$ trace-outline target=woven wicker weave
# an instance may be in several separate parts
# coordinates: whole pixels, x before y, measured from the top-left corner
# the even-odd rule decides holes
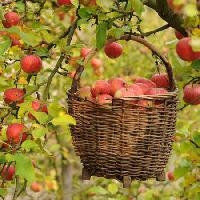
[[[145,180],[151,178],[164,179],[163,175],[164,169],[167,163],[172,146],[173,138],[175,132],[177,103],[177,93],[173,79],[173,75],[170,64],[166,60],[166,58],[162,57],[154,47],[148,43],[142,38],[137,37],[127,38],[129,36],[124,36],[120,39],[130,39],[138,41],[151,49],[163,62],[167,69],[171,85],[169,93],[165,95],[153,96],[140,96],[132,98],[122,99],[113,99],[112,105],[100,105],[81,98],[76,95],[77,87],[80,76],[83,69],[81,65],[78,70],[71,89],[68,94],[69,112],[77,121],[77,125],[72,128],[73,143],[75,148],[76,153],[80,158],[83,165],[83,179],[89,179],[92,175],[101,177],[117,179],[124,183],[124,187],[129,187],[132,179]],[[148,101],[148,106],[143,106],[136,103],[140,100]]]

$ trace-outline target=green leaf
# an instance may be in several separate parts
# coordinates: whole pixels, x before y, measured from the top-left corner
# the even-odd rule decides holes
[[[138,15],[140,16],[141,14],[144,10],[144,6],[141,0],[132,0],[131,3],[132,1],[132,6],[135,11],[137,14]]]
[[[42,112],[38,112],[34,111],[35,112],[31,112],[32,114],[37,120],[40,124],[46,124],[48,120],[48,115],[46,113]]]
[[[54,102],[48,105],[48,112],[50,116],[55,117],[59,116],[59,114],[63,109],[58,102]]]
[[[44,137],[48,132],[48,129],[44,127],[41,126],[40,128],[35,128],[32,132],[33,137],[36,139]]]
[[[90,188],[87,192],[89,193],[93,193],[102,195],[106,195],[108,193],[107,190],[106,191],[103,187],[99,186],[94,186]]]
[[[2,197],[6,196],[7,192],[7,188],[0,188],[0,196],[4,196]]]
[[[193,60],[191,67],[196,70],[200,70],[200,60],[195,60],[194,62]]]
[[[39,150],[39,146],[33,141],[31,140],[27,140],[23,142],[21,146],[21,147],[27,151],[27,152],[34,151],[38,151]]]
[[[176,178],[180,178],[187,174],[191,169],[189,168],[191,167],[179,167],[175,169],[174,174]]]
[[[79,0],[71,0],[72,3],[77,9],[79,5]]]
[[[25,10],[25,4],[23,2],[19,1],[20,2],[17,2],[15,6],[18,12],[24,12]]]
[[[0,164],[6,163],[6,158],[4,154],[2,153],[0,153]]]
[[[33,32],[31,33],[19,32],[21,38],[27,45],[34,46],[38,45],[40,43],[41,39],[40,35],[37,34]]]
[[[70,124],[72,125],[76,125],[76,120],[71,116],[62,112],[61,112],[57,118],[54,118],[51,122],[54,124],[52,125],[59,126],[66,126]]]
[[[5,38],[1,41],[0,39],[0,56],[4,54],[11,46],[12,43],[10,39],[6,36],[7,37],[2,37]]]
[[[40,47],[36,49],[36,54],[41,57],[45,56],[46,57],[50,56],[49,55],[49,51],[48,48],[42,47]]]
[[[16,175],[20,175],[18,176],[25,178],[27,181],[32,182],[35,178],[34,167],[33,169],[32,161],[26,156],[22,154],[15,154],[16,166]]]
[[[107,23],[105,22],[100,23],[98,26],[97,24],[96,33],[96,47],[99,49],[101,49],[104,45],[106,41],[107,35],[106,36],[107,32]]]
[[[113,195],[117,193],[119,188],[118,187],[116,184],[112,183],[108,185],[108,190],[112,195],[113,193]]]
[[[32,107],[32,101],[27,101],[25,102],[20,104],[20,107],[18,113],[18,118],[20,118],[24,117],[25,113],[32,112],[30,113],[34,112],[34,111]]]

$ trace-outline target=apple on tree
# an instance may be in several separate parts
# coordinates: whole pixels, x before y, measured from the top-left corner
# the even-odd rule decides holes
[[[48,114],[48,109],[46,104],[42,104],[40,101],[36,100],[35,99],[32,103],[32,108],[36,111],[44,112],[44,113]],[[36,118],[30,113],[28,113],[28,117],[33,120]]]
[[[26,140],[27,136],[27,134],[25,132],[26,127],[22,124],[16,123],[12,124],[10,124],[7,129],[6,134],[8,141],[11,144],[19,144],[21,141],[21,143]]]
[[[5,28],[9,28],[13,26],[19,25],[20,21],[20,16],[15,12],[9,12],[4,15],[5,20],[2,21],[4,22],[2,22]]]
[[[24,98],[23,97],[25,94],[24,90],[19,88],[12,88],[5,90],[4,95],[4,101],[6,104],[10,104],[15,103],[19,104],[24,102]]]
[[[28,55],[24,57],[23,57],[20,62],[21,63],[21,67],[23,71],[29,74],[35,74],[39,72],[41,70],[42,66],[42,62],[40,57],[36,55]]]
[[[42,187],[41,184],[37,183],[38,182],[33,182],[31,185],[31,190],[34,192],[38,192],[42,191]]]
[[[184,96],[183,98],[185,102],[191,105],[196,105],[200,104],[200,84],[195,84],[191,85],[187,85],[184,89]]]
[[[185,37],[180,33],[181,32],[175,31],[175,32],[176,38],[179,40],[183,38]]]
[[[16,171],[14,166],[13,165],[7,166],[9,165],[5,165],[1,172],[1,175],[3,179],[8,181],[12,181],[15,175],[15,171]]]
[[[112,58],[116,58],[120,57],[123,51],[122,45],[116,42],[109,42],[105,45],[104,49],[105,53],[108,57],[114,59]]]
[[[90,52],[92,49],[93,48],[82,48],[80,52],[80,56],[84,58],[86,58],[86,57]]]
[[[193,51],[191,44],[191,39],[192,38],[186,37],[180,40],[179,41],[176,46],[176,51],[178,55],[182,60],[186,61],[190,61],[199,60],[200,58],[200,52],[197,52]]]
[[[171,181],[175,180],[175,179],[174,175],[172,171],[170,171],[167,173],[167,177],[169,181]]]
[[[71,6],[72,4],[71,0],[57,0],[57,4],[60,6],[64,5]]]
[[[93,58],[91,61],[91,64],[94,70],[95,70],[99,69],[102,65],[102,63],[101,59],[97,58]]]

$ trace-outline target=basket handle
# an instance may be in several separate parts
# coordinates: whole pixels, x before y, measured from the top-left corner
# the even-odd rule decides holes
[[[142,37],[126,34],[117,39],[112,39],[108,41],[112,41],[123,40],[128,41],[132,40],[144,45],[145,46],[152,51],[152,53],[156,55],[163,63],[165,66],[166,70],[169,80],[170,85],[169,88],[170,91],[174,91],[176,88],[173,72],[172,67],[167,58],[160,53],[159,50]],[[79,65],[76,71],[75,75],[73,79],[72,84],[70,91],[71,94],[73,94],[77,92],[79,83],[80,82],[80,78],[84,69],[84,64],[94,55],[97,50],[95,49],[93,49],[88,55],[84,61],[84,63],[83,65]]]

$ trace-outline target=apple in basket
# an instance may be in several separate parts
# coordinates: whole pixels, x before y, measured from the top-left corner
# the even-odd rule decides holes
[[[105,94],[110,95],[111,93],[111,87],[109,83],[105,80],[97,80],[93,86],[92,85],[91,91],[92,95],[94,98],[101,94]]]
[[[125,83],[126,84],[124,80],[120,78],[113,78],[109,80],[108,81],[109,85],[110,83],[111,89],[111,95],[114,96],[117,90],[121,89],[121,88],[125,87]]]
[[[78,92],[78,95],[82,98],[92,98],[91,89],[91,87],[87,86],[80,88]]]
[[[105,94],[103,94],[96,97],[96,102],[101,105],[107,104],[111,104],[112,102],[112,96]]]

